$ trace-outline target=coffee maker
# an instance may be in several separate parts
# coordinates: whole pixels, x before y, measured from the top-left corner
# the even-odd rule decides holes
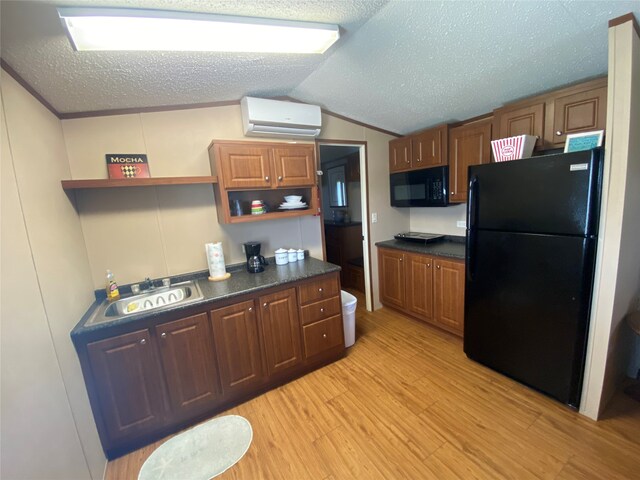
[[[259,242],[247,242],[243,244],[245,251],[247,259],[247,269],[249,273],[258,273],[264,271],[264,265],[267,265],[267,261],[265,260],[264,256],[260,255],[261,243]]]

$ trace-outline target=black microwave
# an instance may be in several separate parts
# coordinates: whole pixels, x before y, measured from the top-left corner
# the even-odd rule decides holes
[[[448,205],[448,192],[449,170],[449,166],[442,166],[396,173],[390,174],[390,198],[392,207],[443,207]]]

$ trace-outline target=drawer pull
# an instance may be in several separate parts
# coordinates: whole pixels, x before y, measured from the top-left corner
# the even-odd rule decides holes
[[[320,308],[320,312],[323,313],[324,313],[324,308]]]
[[[322,336],[323,338],[327,338],[327,334],[325,332]]]
[[[140,344],[143,345],[147,344],[146,343],[146,338],[145,340],[144,338],[140,340]]]
[[[323,288],[321,286],[318,290],[319,292],[323,292]]]

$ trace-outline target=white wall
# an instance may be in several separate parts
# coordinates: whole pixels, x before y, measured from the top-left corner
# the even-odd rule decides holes
[[[78,361],[68,333],[93,301],[87,256],[80,226],[72,201],[61,189],[60,180],[69,174],[60,121],[2,70],[1,75],[2,109],[2,223],[1,238],[2,262],[1,274],[2,316],[2,403],[1,478],[94,479],[102,478],[105,462],[91,413]]]
[[[387,240],[397,233],[409,229],[409,209],[399,209],[390,207],[388,142],[395,137],[345,121],[338,118],[323,114],[323,125],[322,138],[329,140],[357,140],[366,142],[367,172],[361,171],[361,188],[365,190],[364,195],[369,195],[369,213],[378,213],[378,223],[370,224],[370,219],[363,218],[363,231],[370,228],[369,235],[371,247],[371,270],[373,298],[373,308],[378,309],[382,306],[379,300],[378,264],[376,242]],[[365,174],[368,179],[368,185],[366,185]]]
[[[605,164],[603,198],[593,303],[581,412],[592,418],[597,418],[602,412],[624,376],[631,357],[630,348],[634,335],[623,320],[626,314],[636,308],[640,289],[640,254],[638,249],[640,234],[640,147],[640,41],[630,21],[609,29],[609,68],[608,91],[607,134],[605,146]]]
[[[203,244],[213,241],[222,241],[226,263],[242,262],[244,258],[240,243],[251,240],[263,241],[266,256],[281,246],[303,247],[310,250],[313,256],[322,258],[320,217],[310,216],[288,219],[231,225],[218,224],[212,186],[200,185],[138,188],[80,190],[77,194],[79,214],[91,268],[93,287],[102,288],[105,270],[111,269],[120,283],[133,283],[147,276],[151,278],[207,269]],[[107,178],[105,153],[147,153],[152,177],[172,176],[210,175],[210,167],[207,148],[212,139],[225,140],[248,140],[242,135],[240,105],[67,120],[62,121],[70,167],[70,179]],[[392,234],[409,228],[409,215],[407,209],[392,209],[389,205],[388,178],[388,141],[393,137],[329,115],[323,115],[322,139],[366,141],[370,188],[377,193],[371,199],[371,212],[378,212],[380,221],[372,227],[372,241],[389,239]],[[374,248],[373,270],[374,292],[377,292],[377,261]]]
[[[148,276],[154,278],[207,269],[204,245],[209,242],[222,241],[226,263],[238,263],[246,260],[240,244],[247,241],[262,241],[264,255],[272,255],[274,250],[282,246],[309,249],[313,256],[322,257],[322,247],[319,235],[307,235],[305,228],[319,233],[319,217],[296,218],[231,225],[219,224],[212,185],[189,185],[137,188],[82,190],[77,193],[79,214],[85,237],[94,288],[102,288],[104,281],[105,269],[111,269],[120,283],[134,283]],[[211,175],[207,148],[212,139],[225,140],[247,140],[242,133],[239,104],[223,107],[194,109],[66,120],[62,122],[73,179],[92,178],[107,178],[105,153],[144,153],[148,154],[150,173],[154,177]]]
[[[466,202],[465,204],[455,205],[442,208],[410,208],[410,230],[413,231],[451,235],[460,236],[465,236],[465,229],[456,226],[457,221],[466,220]]]

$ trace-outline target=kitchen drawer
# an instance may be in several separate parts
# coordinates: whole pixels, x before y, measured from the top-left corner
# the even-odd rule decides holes
[[[337,296],[301,307],[301,317],[302,325],[306,325],[341,313],[341,298]]]
[[[339,295],[340,291],[337,274],[324,279],[302,285],[298,287],[300,304],[303,305],[322,300]]]
[[[303,327],[305,358],[309,358],[315,356],[333,348],[340,346],[344,347],[344,337],[342,319],[341,315],[337,315],[327,319],[319,321]]]

